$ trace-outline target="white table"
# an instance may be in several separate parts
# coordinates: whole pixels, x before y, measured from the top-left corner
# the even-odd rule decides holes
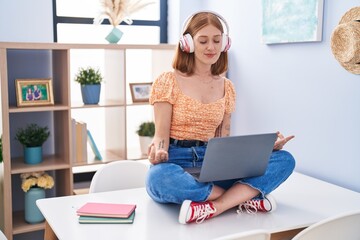
[[[272,233],[272,240],[285,232],[295,232],[325,218],[338,214],[354,210],[360,210],[360,194],[299,173],[293,173],[287,181],[272,193],[278,204],[277,210],[271,213],[259,213],[251,215],[245,213],[237,214],[234,208],[217,217],[205,221],[201,224],[191,224],[183,225],[178,223],[178,215],[180,206],[171,204],[159,204],[155,202],[147,195],[146,190],[142,188],[100,193],[61,197],[38,200],[37,204],[46,219],[47,223],[59,239],[63,240],[74,239],[104,239],[108,240],[117,239],[133,239],[140,240],[145,239],[154,240],[182,239],[192,240],[211,239],[229,234],[257,229],[265,229]],[[133,224],[79,224],[76,214],[76,209],[89,201],[100,202],[133,203],[137,204],[135,220]]]

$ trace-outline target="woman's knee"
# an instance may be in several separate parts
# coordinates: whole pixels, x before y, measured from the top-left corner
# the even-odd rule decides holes
[[[294,170],[296,163],[295,159],[292,154],[287,151],[283,150],[279,150],[281,151],[277,151],[273,152],[272,156],[270,160],[270,161],[275,162],[276,162],[276,165],[286,171],[291,172]],[[283,167],[280,167],[281,166]]]
[[[288,166],[289,166],[293,171],[296,165],[296,163],[295,159],[292,154],[287,151],[283,150],[282,151],[283,156],[284,154],[285,161],[286,161]]]
[[[175,180],[178,179],[177,175],[181,173],[182,169],[180,166],[170,163],[162,163],[160,164],[154,165],[150,167],[146,180],[146,186],[147,190],[152,197],[155,198],[158,196],[162,195],[174,186],[176,186],[177,181]]]
[[[159,164],[151,166],[148,173],[146,181],[147,181],[147,185],[153,185],[158,186],[164,184],[164,182],[169,180],[168,175],[171,174],[171,168],[173,168],[172,164],[162,163],[164,164]]]

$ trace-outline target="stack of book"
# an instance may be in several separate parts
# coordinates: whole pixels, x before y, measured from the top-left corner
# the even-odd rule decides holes
[[[77,214],[79,217],[79,223],[102,223],[100,224],[107,223],[116,223],[125,224],[123,223],[132,224],[135,216],[135,212],[136,204],[130,204],[108,203],[102,203],[90,202],[85,204],[77,210]]]

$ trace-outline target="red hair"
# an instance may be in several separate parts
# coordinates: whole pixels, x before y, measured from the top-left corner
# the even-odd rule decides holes
[[[183,34],[189,34],[192,36],[196,35],[201,29],[209,25],[212,25],[219,29],[223,34],[224,32],[223,27],[218,17],[214,13],[208,12],[201,12],[196,14],[189,20],[187,25],[184,30]],[[174,69],[179,70],[179,71],[188,75],[192,75],[194,73],[195,65],[195,60],[194,53],[187,53],[182,51],[179,44],[178,44],[172,65]],[[227,52],[222,52],[219,57],[218,61],[211,66],[211,73],[214,75],[219,75],[227,71],[228,67],[228,59]]]

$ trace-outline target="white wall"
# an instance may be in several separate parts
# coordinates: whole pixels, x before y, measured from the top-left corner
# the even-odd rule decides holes
[[[230,66],[229,77],[235,84],[238,93],[237,104],[237,110],[232,119],[233,134],[242,134],[274,131],[279,130],[288,135],[293,134],[297,137],[286,145],[286,149],[292,152],[298,162],[295,170],[351,189],[360,192],[360,75],[354,75],[343,69],[333,57],[330,47],[330,37],[333,30],[344,13],[352,7],[360,5],[358,0],[337,1],[331,0],[325,0],[324,7],[323,34],[323,41],[315,43],[305,43],[270,45],[261,44],[261,0],[220,0],[204,1],[204,9],[212,9],[220,13],[229,21],[232,46],[230,50]]]
[[[190,15],[194,12],[198,10],[195,9],[203,9],[202,6],[204,5],[202,0],[195,1],[191,0],[168,0],[168,43],[173,44],[177,44],[179,40],[179,38],[183,30],[183,26],[184,22],[187,18]]]
[[[27,0],[0,0],[0,41],[5,42],[53,42],[53,25],[52,4],[52,0],[35,0],[31,1]]]

